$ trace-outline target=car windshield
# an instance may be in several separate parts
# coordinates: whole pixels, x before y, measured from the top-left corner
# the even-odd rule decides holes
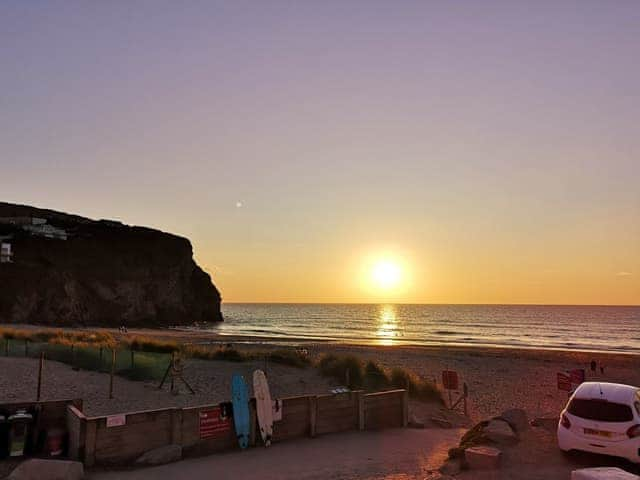
[[[568,408],[568,412],[573,415],[586,419],[607,422],[627,422],[633,420],[633,414],[631,408],[626,405],[598,399],[573,399]]]

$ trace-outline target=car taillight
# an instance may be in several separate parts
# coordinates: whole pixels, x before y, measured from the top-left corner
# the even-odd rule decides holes
[[[568,429],[571,427],[571,423],[567,416],[564,413],[561,417],[561,424],[564,428]]]
[[[633,425],[628,429],[626,433],[629,438],[633,438],[638,437],[640,436],[640,425]]]

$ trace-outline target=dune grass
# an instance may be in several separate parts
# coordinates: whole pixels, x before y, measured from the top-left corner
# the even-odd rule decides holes
[[[359,359],[353,355],[339,356],[332,354],[325,354],[318,362],[318,367],[322,375],[333,378],[341,382],[347,383],[347,370],[348,372],[348,387],[353,389],[362,388],[368,391],[373,391],[391,388],[407,389],[412,397],[423,401],[444,403],[441,392],[432,383],[422,380],[414,373],[408,370],[400,368],[395,368],[389,373],[376,362],[369,361],[365,364]]]

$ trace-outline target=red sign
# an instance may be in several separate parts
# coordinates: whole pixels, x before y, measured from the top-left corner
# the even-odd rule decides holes
[[[444,389],[451,390],[458,390],[458,376],[456,371],[448,371],[446,370],[442,372],[442,381]]]
[[[568,375],[563,373],[557,373],[557,386],[558,390],[566,391],[568,392],[572,390],[571,379],[572,378]]]
[[[583,369],[575,369],[570,371],[570,375],[571,383],[575,385],[579,385],[585,381],[585,370]]]
[[[227,416],[222,416],[222,411],[220,407],[215,407],[211,409],[199,411],[199,417],[200,421],[199,425],[200,439],[214,438],[228,433],[231,429],[231,418]]]

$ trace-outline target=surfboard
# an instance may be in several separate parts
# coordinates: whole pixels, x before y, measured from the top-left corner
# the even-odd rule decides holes
[[[273,432],[273,405],[266,377],[262,370],[256,370],[253,374],[253,382],[254,392],[256,399],[256,406],[258,422],[260,429],[260,433],[265,446],[270,446]]]
[[[243,449],[248,448],[250,437],[250,423],[249,398],[247,383],[241,375],[234,374],[232,378],[232,399],[233,413],[235,429],[239,445]]]

